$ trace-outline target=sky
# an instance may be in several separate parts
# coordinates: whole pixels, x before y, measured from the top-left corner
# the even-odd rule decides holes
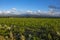
[[[16,8],[18,10],[38,10],[47,11],[48,9],[49,4],[50,5],[54,5],[58,7],[60,7],[60,0],[0,0],[0,10],[8,10],[12,8]]]

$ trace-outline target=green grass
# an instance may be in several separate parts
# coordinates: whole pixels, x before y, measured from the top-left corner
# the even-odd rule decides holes
[[[58,17],[57,19],[53,18],[0,18],[0,24],[5,24],[9,26],[12,25],[17,25],[21,27],[26,27],[39,28],[41,26],[46,27],[50,27],[48,26],[54,27],[57,31],[60,27],[60,19]]]
[[[22,33],[24,33],[25,29],[27,28],[31,30],[33,31],[31,32],[37,31],[41,31],[39,29],[42,27],[46,28],[47,31],[50,30],[54,29],[53,30],[60,33],[60,18],[0,18],[0,25],[3,25],[1,26],[0,27],[0,34],[3,34],[1,35],[5,34],[4,35],[9,34],[9,30],[8,32],[6,27],[10,27],[11,25],[15,25],[16,27],[15,26],[14,31],[18,31]],[[3,30],[1,30],[1,27],[4,25],[8,25],[4,27],[6,28]]]
[[[60,25],[60,19],[58,17],[57,19],[53,18],[0,18],[0,24],[4,24],[11,25],[11,24],[18,25],[22,27],[27,26],[31,26],[35,27],[42,26],[46,26],[51,25],[49,26],[59,27]]]

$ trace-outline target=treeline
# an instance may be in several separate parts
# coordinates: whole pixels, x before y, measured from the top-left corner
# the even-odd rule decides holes
[[[0,16],[0,18],[11,18],[9,17],[16,18],[60,18],[59,16],[44,16],[40,15],[42,16],[34,15],[23,15],[25,16],[19,15],[12,15],[10,16]]]

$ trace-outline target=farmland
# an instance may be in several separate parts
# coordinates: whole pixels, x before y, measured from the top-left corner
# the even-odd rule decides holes
[[[1,37],[0,37],[0,40],[4,40],[4,39],[8,40],[9,39],[9,40],[60,40],[60,18],[0,18],[0,35]],[[3,39],[3,38],[5,38]],[[1,39],[2,38],[2,39]]]

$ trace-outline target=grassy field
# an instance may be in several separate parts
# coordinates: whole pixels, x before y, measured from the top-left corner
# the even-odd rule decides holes
[[[15,39],[15,40],[20,40],[21,39],[21,40],[60,40],[60,18],[0,18],[0,35],[2,35],[4,38],[8,40],[9,38],[10,40],[14,40]],[[5,38],[7,36],[7,38]],[[10,39],[11,37],[12,39]],[[17,35],[18,35],[18,38]],[[22,36],[24,36],[22,37]],[[19,35],[18,34],[19,34]],[[20,36],[19,36],[20,35]]]

